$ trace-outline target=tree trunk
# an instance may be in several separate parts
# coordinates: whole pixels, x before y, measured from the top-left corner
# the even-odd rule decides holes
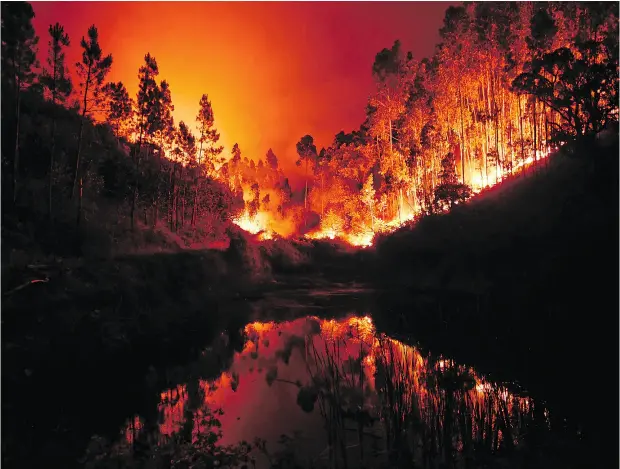
[[[506,138],[505,133],[506,110],[506,106],[505,91],[502,87],[501,93],[502,97],[502,110],[501,115],[502,125],[497,125],[502,129],[500,133],[500,140],[501,138],[500,145],[502,152],[503,158],[500,159],[502,163],[502,180],[504,177],[504,172],[506,157]]]
[[[197,203],[198,199],[198,183],[197,181],[194,193],[193,210],[192,226],[195,227],[197,223],[198,211],[198,207]]]
[[[131,231],[134,231],[134,218],[136,197],[137,197],[135,184],[134,182],[134,187],[132,193],[132,199],[130,211],[131,229]]]
[[[321,218],[323,217],[324,213],[324,175],[322,170],[321,172]]]
[[[80,120],[80,125],[78,137],[78,146],[76,160],[76,164],[74,172],[74,177],[72,190],[71,194],[71,198],[73,198],[75,192],[78,184],[79,173],[80,169],[80,161],[82,148],[83,138],[84,117],[84,113],[83,113]]]
[[[514,148],[512,136],[513,126],[511,108],[510,101],[509,103],[509,107],[508,111],[509,119],[509,124],[508,129],[509,135],[508,135],[510,151],[510,175],[512,176],[513,172],[514,160]]]
[[[521,154],[522,168],[521,172],[523,175],[523,173],[525,169],[525,155],[524,151],[523,130],[523,125],[521,107],[521,95],[518,95],[518,100],[519,122],[520,130],[521,150]]]
[[[304,205],[304,227],[307,227],[307,204],[308,182],[308,160],[306,156],[305,169],[305,184]]]
[[[169,217],[169,222],[170,230],[174,232],[174,220],[175,198],[175,193],[176,189],[175,186],[176,178],[175,169],[173,165],[170,170],[169,187],[169,205],[168,209]]]
[[[76,225],[79,226],[80,225],[82,209],[83,184],[83,180],[82,177],[79,178],[78,197],[77,216],[76,221]]]
[[[186,189],[184,186],[183,190],[183,194],[181,198],[181,228],[184,228],[185,222],[185,211],[186,193]]]
[[[176,232],[178,231],[178,224],[179,226],[178,219],[179,219],[178,214],[178,194],[179,188],[175,187],[174,197],[173,208],[173,219],[174,217],[173,226],[173,231]]]
[[[49,218],[51,222],[53,218],[52,198],[53,192],[53,172],[55,148],[56,126],[56,116],[57,94],[56,88],[57,72],[57,56],[56,49],[54,49],[53,65],[53,81],[52,100],[53,104],[52,127],[50,161],[49,187],[48,202]]]
[[[465,184],[465,151],[464,132],[464,128],[463,105],[461,91],[460,82],[457,85],[459,101],[460,112],[461,130],[461,156],[462,178],[462,183]]]
[[[85,87],[83,101],[83,108],[81,117],[80,122],[80,128],[78,136],[78,143],[76,161],[76,165],[74,174],[73,185],[71,194],[71,198],[72,198],[76,189],[77,183],[79,176],[80,166],[80,162],[83,138],[83,134],[84,120],[85,120],[88,108],[87,109],[88,104],[87,99],[90,83],[91,71],[92,66],[90,64],[89,66],[85,83]]]
[[[535,163],[536,163],[534,167],[536,172],[538,160],[537,129],[536,109],[537,101],[535,97],[534,97],[532,102],[533,106],[532,105],[533,113],[533,139],[534,157]]]
[[[487,73],[485,77],[486,79],[486,83],[485,110],[486,116],[484,125],[485,133],[485,137],[486,151],[484,155],[485,181],[485,187],[489,186],[488,155],[490,151],[490,139],[488,127],[489,127],[489,120],[492,114],[490,93],[491,95],[491,80],[490,73]]]
[[[392,127],[392,121],[390,117],[388,120],[389,127],[389,131],[390,153],[390,158],[393,158],[393,146]]]
[[[493,111],[494,115],[495,127],[495,134],[496,168],[496,183],[499,183],[500,179],[500,175],[499,171],[500,169],[499,146],[499,114],[497,106],[496,93],[496,89],[495,80],[493,80],[492,87]]]
[[[167,224],[170,230],[173,231],[173,199],[174,195],[173,180],[172,168],[171,167],[169,174],[168,192],[167,203]]]
[[[488,126],[488,116],[484,123],[484,131],[485,137],[483,143],[483,156],[484,160],[483,162],[484,174],[483,185],[484,187],[488,186],[488,155],[489,149]]]
[[[13,169],[13,203],[15,204],[17,199],[18,183],[19,159],[19,143],[20,125],[21,103],[21,82],[18,78],[17,83],[17,92],[16,115],[16,128],[14,152]]]
[[[49,184],[48,204],[49,216],[50,222],[53,218],[53,210],[52,206],[53,192],[53,177],[54,161],[55,145],[56,129],[56,125],[55,106],[54,107],[54,114],[52,124],[52,140],[50,156],[50,165],[49,169],[50,173],[49,176]],[[55,101],[54,105],[56,105]]]
[[[548,167],[548,154],[550,150],[550,145],[548,131],[548,119],[547,115],[548,113],[545,102],[543,102],[544,121],[545,139],[545,149],[547,154],[546,155],[547,157],[545,163],[545,167]]]
[[[157,227],[158,219],[159,196],[159,191],[157,191],[157,195],[156,196],[154,209],[153,220],[153,228],[155,228]]]

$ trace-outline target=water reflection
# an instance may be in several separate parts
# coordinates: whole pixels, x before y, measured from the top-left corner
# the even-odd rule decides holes
[[[313,316],[287,322],[251,323],[244,328],[245,342],[242,350],[234,353],[230,367],[215,379],[202,379],[197,375],[185,383],[161,393],[157,421],[148,422],[139,417],[134,418],[123,431],[123,440],[115,447],[116,452],[130,451],[139,443],[157,447],[183,442],[191,448],[218,454],[218,466],[241,466],[252,463],[259,467],[288,467],[283,462],[309,467],[385,467],[408,466],[437,467],[443,465],[471,467],[493,455],[511,454],[518,449],[533,419],[534,403],[528,398],[509,392],[507,388],[487,382],[472,370],[443,357],[435,357],[376,332],[370,317],[351,317],[341,320],[323,320]],[[206,359],[215,350],[206,350],[201,358]],[[221,448],[234,452],[236,460]]]

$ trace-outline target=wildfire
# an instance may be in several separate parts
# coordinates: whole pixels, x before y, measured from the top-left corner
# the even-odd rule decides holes
[[[375,233],[371,231],[357,234],[353,233],[338,233],[333,230],[321,231],[323,230],[304,235],[308,239],[320,240],[323,239],[336,240],[336,239],[344,241],[352,246],[364,248],[372,246]]]
[[[373,220],[374,228],[363,232],[349,232],[332,227],[319,230],[305,235],[307,239],[328,239],[332,240],[337,239],[342,240],[353,246],[364,248],[372,246],[374,238],[376,234],[387,234],[415,221],[420,212],[408,208],[408,210],[402,210],[401,214],[388,221],[384,221],[380,219]],[[512,171],[508,168],[504,168],[498,173],[494,169],[489,171],[488,178],[479,173],[472,174],[469,183],[473,194],[477,194],[486,188],[492,187],[500,183],[512,174],[518,174],[518,172],[548,157],[553,149],[548,148],[544,151],[537,151],[536,156],[531,156],[513,165]],[[446,204],[444,211],[449,210]]]
[[[273,233],[269,226],[269,214],[261,211],[252,217],[249,214],[247,210],[240,216],[232,219],[232,222],[244,230],[252,234],[258,234],[261,240],[273,239]]]
[[[372,247],[377,234],[388,234],[414,222],[422,212],[421,202],[415,197],[414,187],[405,188],[397,199],[392,201],[391,208],[386,211],[385,201],[379,202],[370,190],[371,183],[364,193],[364,202],[369,210],[353,214],[346,211],[346,205],[336,206],[322,213],[319,227],[304,235],[305,239],[318,240],[337,240],[362,249]],[[278,236],[285,238],[299,232],[303,215],[300,207],[286,215],[282,210],[282,197],[272,189],[266,189],[262,192],[254,186],[250,187],[243,186],[243,196],[246,207],[243,213],[231,221],[249,233],[257,235],[259,240],[268,240]],[[477,194],[487,188],[495,186],[514,174],[518,174],[525,169],[547,158],[554,149],[541,142],[545,150],[539,150],[525,159],[514,155],[511,168],[507,166],[498,168],[492,165],[466,173],[466,182],[473,194]],[[448,202],[434,208],[445,212],[449,210]],[[311,210],[316,209],[321,196],[315,196]],[[277,214],[273,209],[278,206]],[[249,209],[254,206],[254,213]],[[388,219],[385,214],[390,214]]]

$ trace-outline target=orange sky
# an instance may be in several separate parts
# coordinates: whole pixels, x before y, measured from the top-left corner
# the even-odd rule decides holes
[[[47,27],[57,21],[64,25],[72,41],[68,56],[71,69],[80,58],[79,41],[93,22],[98,27],[103,53],[112,53],[114,62],[108,80],[124,82],[131,96],[135,96],[137,89],[137,72],[147,51],[156,56],[161,77],[169,81],[175,107],[175,122],[182,120],[194,127],[200,96],[207,92],[211,99],[226,156],[235,142],[239,143],[243,155],[256,159],[264,156],[269,147],[273,148],[285,170],[293,169],[296,158],[295,145],[300,137],[308,133],[314,136],[318,147],[329,145],[338,131],[355,129],[363,122],[366,100],[373,88],[371,70],[375,54],[398,38],[418,58],[430,55],[439,38],[438,34],[448,2],[296,3],[220,2],[34,2],[34,25],[41,39],[42,55],[47,51]]]

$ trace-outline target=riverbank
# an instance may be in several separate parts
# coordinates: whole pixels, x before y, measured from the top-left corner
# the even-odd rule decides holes
[[[532,176],[505,183],[448,214],[426,218],[412,228],[378,241],[371,275],[373,283],[385,291],[377,301],[386,311],[410,311],[398,317],[388,314],[379,316],[386,322],[378,325],[389,331],[407,332],[422,344],[462,362],[472,364],[497,380],[519,380],[535,397],[547,401],[557,429],[564,426],[573,434],[580,434],[584,460],[574,462],[587,466],[604,457],[618,435],[615,419],[618,409],[615,397],[618,391],[617,367],[618,291],[618,159],[616,145],[608,148],[593,147],[590,151],[573,155],[559,154]]]

